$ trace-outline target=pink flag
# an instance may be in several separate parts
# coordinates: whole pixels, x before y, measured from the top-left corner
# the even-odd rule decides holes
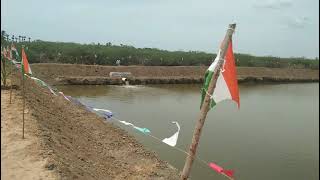
[[[209,165],[209,167],[216,171],[217,172],[221,174],[223,174],[232,179],[234,178],[234,171],[232,170],[225,170],[221,167],[214,163],[210,162]]]
[[[210,164],[209,162],[209,166],[214,170],[219,173],[222,173],[223,172],[223,168],[211,162]]]

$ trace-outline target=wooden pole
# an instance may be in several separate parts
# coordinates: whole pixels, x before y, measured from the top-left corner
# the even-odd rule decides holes
[[[2,78],[3,82],[3,85],[6,86],[6,77],[7,79],[6,73],[7,75],[6,68],[6,59],[4,56],[1,62],[2,64],[2,68],[4,69],[1,69],[2,76],[3,80]]]
[[[10,92],[10,99],[9,104],[11,104],[12,94],[13,78],[12,76],[11,78],[10,85],[11,83]]]
[[[25,102],[25,85],[24,78],[24,74],[22,71],[22,89],[23,103],[22,118],[22,139],[24,139],[24,116]]]
[[[181,175],[181,179],[184,180],[188,179],[194,159],[202,130],[207,114],[208,110],[209,112],[210,96],[207,94],[213,94],[218,76],[220,74],[220,70],[223,64],[227,48],[231,39],[236,26],[236,24],[230,24],[225,36],[225,37],[220,47],[220,58],[218,61],[218,63],[208,87],[208,92],[205,97],[204,101],[201,108],[199,118],[196,125],[193,136],[192,140],[192,144],[190,146],[188,156],[186,157],[186,161]]]
[[[25,101],[25,80],[24,73],[24,69],[23,64],[24,66],[23,59],[22,57],[21,67],[22,69],[21,68],[22,83],[22,90],[23,102],[22,117],[22,139],[24,139],[24,117]],[[24,45],[22,45],[22,50],[24,47]]]

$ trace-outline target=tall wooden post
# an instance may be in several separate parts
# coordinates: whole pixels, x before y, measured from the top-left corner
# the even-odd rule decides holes
[[[9,104],[11,104],[12,94],[12,90],[13,86],[12,88],[13,84],[13,77],[11,77],[10,85],[11,83],[10,92],[10,99]]]
[[[2,77],[0,78],[4,78],[0,80],[3,80],[3,85],[6,86],[6,80],[7,76],[6,67],[6,59],[3,54],[3,57],[1,61],[2,64],[1,65],[2,70],[1,68]]]
[[[21,78],[22,91],[23,101],[22,116],[22,137],[24,140],[24,118],[25,102],[25,83],[24,66],[23,59],[22,57],[21,69],[22,67],[21,72],[21,76],[22,80]],[[24,45],[22,45],[22,48],[24,48]]]
[[[24,78],[25,80],[24,75],[24,74],[22,71],[22,91],[23,101],[22,116],[22,137],[24,140],[24,116],[25,102],[25,82]]]
[[[194,132],[192,140],[192,144],[190,146],[188,156],[186,157],[186,161],[181,175],[181,179],[184,180],[188,179],[194,159],[202,130],[207,114],[208,110],[209,112],[210,97],[208,94],[213,94],[218,76],[220,74],[220,70],[223,64],[227,48],[231,39],[236,26],[236,24],[230,24],[225,36],[225,37],[220,47],[220,58],[218,62],[218,64],[215,70],[212,78],[209,84],[208,91],[206,95],[200,111],[199,119],[198,119]]]

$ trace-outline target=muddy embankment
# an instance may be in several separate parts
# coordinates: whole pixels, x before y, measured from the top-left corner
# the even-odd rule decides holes
[[[36,76],[48,82],[53,85],[60,85],[64,84],[75,85],[102,85],[121,84],[123,83],[120,78],[111,78],[109,75],[110,72],[131,72],[132,76],[128,78],[130,84],[177,84],[202,83],[204,74],[207,68],[206,66],[129,66],[111,66],[89,65],[61,64],[32,64],[31,66]],[[319,82],[319,70],[303,69],[268,68],[254,67],[238,67],[237,70],[238,79],[240,83],[245,82]]]
[[[61,179],[153,179],[178,179],[179,175],[178,171],[167,163],[159,159],[155,153],[147,150],[133,137],[123,130],[108,122],[94,113],[87,110],[83,107],[66,100],[60,95],[56,96],[50,93],[48,89],[38,86],[32,79],[27,78],[25,83],[27,108],[31,108],[32,116],[40,129],[39,136],[41,141],[40,144],[44,153],[41,155],[48,160],[47,168],[56,172]],[[14,85],[20,85],[19,72],[14,77]],[[21,85],[18,90],[21,95]]]

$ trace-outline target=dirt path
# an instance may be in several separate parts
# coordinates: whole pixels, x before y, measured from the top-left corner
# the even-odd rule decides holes
[[[12,104],[9,104],[9,90],[1,90],[1,179],[8,180],[13,180],[17,179],[20,180],[24,180],[57,179],[56,175],[51,171],[45,168],[46,160],[41,157],[41,152],[40,143],[38,135],[38,128],[36,125],[36,120],[31,116],[32,112],[27,106],[26,110],[25,119],[26,124],[25,129],[25,139],[22,139],[22,97],[17,94],[15,90],[13,90],[13,95]]]

